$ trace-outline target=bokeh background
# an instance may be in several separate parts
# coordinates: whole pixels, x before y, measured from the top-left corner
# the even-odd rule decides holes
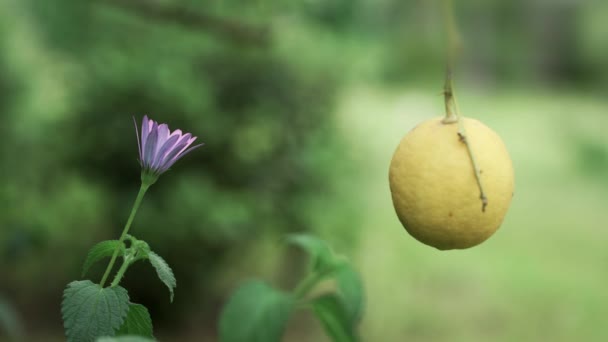
[[[455,77],[461,113],[483,121],[501,135],[511,153],[516,172],[516,197],[501,229],[489,241],[471,250],[440,252],[414,241],[401,227],[391,206],[387,177],[390,158],[401,137],[418,122],[442,114],[443,27],[439,1],[365,0],[217,0],[213,1],[141,0],[0,0],[0,336],[0,340],[21,336],[24,341],[63,341],[59,308],[64,285],[78,277],[87,250],[98,241],[118,237],[140,184],[133,119],[145,115],[197,134],[206,145],[182,160],[150,189],[131,232],[145,240],[173,266],[178,282],[175,302],[170,305],[166,291],[147,265],[135,265],[123,282],[134,300],[150,308],[157,337],[165,341],[215,341],[218,312],[236,286],[250,277],[261,277],[283,289],[289,290],[305,270],[305,257],[280,241],[287,232],[312,232],[351,258],[365,280],[368,307],[360,329],[363,341],[606,341],[608,308],[608,212],[608,1],[456,1],[464,46]],[[305,313],[291,319],[285,341],[326,341],[321,328]],[[89,276],[98,281],[105,265],[98,265]]]

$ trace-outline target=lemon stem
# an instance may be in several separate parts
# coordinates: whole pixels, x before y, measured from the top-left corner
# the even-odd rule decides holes
[[[447,44],[446,53],[446,68],[444,88],[443,92],[445,101],[445,108],[446,114],[443,122],[449,124],[458,122],[458,110],[456,106],[455,94],[453,88],[453,67],[456,59],[459,54],[461,47],[461,40],[455,22],[452,0],[443,0],[443,16],[445,24]]]
[[[457,109],[455,105],[455,95],[453,91],[452,80],[452,69],[448,62],[448,64],[446,67],[446,72],[444,88],[443,92],[445,101],[445,117],[442,122],[445,124],[449,124],[458,122],[458,116]]]
[[[453,67],[455,60],[461,49],[461,39],[457,29],[454,16],[453,0],[443,0],[443,14],[447,35],[446,71],[445,76],[444,90],[443,90],[445,105],[445,118],[441,121],[445,124],[458,124],[458,136],[461,142],[465,144],[474,170],[476,180],[480,193],[480,199],[482,203],[482,212],[484,212],[488,204],[488,200],[481,181],[481,172],[477,164],[475,156],[469,143],[463,121],[464,120],[460,120],[460,115],[457,104],[456,96],[453,88]]]

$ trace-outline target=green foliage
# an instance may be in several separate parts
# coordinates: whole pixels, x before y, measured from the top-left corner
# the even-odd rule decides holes
[[[336,275],[336,280],[340,297],[339,298],[342,302],[350,325],[354,325],[358,324],[362,317],[364,309],[364,289],[361,277],[349,264],[341,266]]]
[[[64,298],[62,304],[62,314],[67,337],[68,341],[81,342],[94,341],[97,337],[104,336],[113,336],[115,332],[123,323],[127,315],[129,308],[129,297],[127,291],[123,288],[118,286],[116,287],[102,288],[88,280],[83,281],[75,281],[69,284],[64,292]]]
[[[330,277],[334,278],[337,284],[337,292],[313,299],[311,303],[314,313],[322,323],[327,333],[336,341],[356,341],[356,327],[359,322],[363,312],[364,301],[363,292],[363,285],[360,277],[343,256],[334,254],[325,242],[313,236],[304,234],[295,234],[288,236],[287,241],[300,247],[309,254],[311,261],[311,275],[302,283],[306,292],[319,281]],[[311,284],[307,283],[311,278],[315,282]],[[295,293],[304,296],[305,294]]]
[[[141,336],[149,338],[154,338],[153,334],[153,330],[152,321],[149,313],[145,306],[139,304],[131,303],[129,305],[129,310],[126,318],[123,324],[116,333],[118,335],[134,335]]]
[[[292,234],[287,237],[287,241],[292,244],[296,245],[300,247],[309,254],[310,258],[311,271],[323,274],[325,276],[327,276],[334,272],[345,262],[344,258],[334,255],[329,246],[323,241],[309,234]]]
[[[225,342],[240,341],[265,341],[272,342],[279,341],[291,312],[297,308],[311,307],[327,333],[336,342],[354,342],[358,340],[357,329],[363,310],[363,285],[359,276],[342,256],[334,254],[325,242],[313,236],[302,234],[294,234],[287,237],[287,241],[302,248],[310,256],[311,266],[307,275],[289,295],[274,289],[262,281],[254,280],[242,285],[233,295],[224,309],[220,321],[220,339]],[[308,295],[319,282],[330,277],[335,279],[337,286],[336,290],[313,299],[308,299]]]
[[[219,336],[221,342],[271,342],[280,341],[289,318],[294,307],[295,300],[289,295],[276,290],[262,281],[254,280],[244,284],[235,292],[222,312],[219,324]]]
[[[160,280],[166,285],[170,292],[170,300],[172,303],[174,296],[174,288],[177,286],[176,279],[171,268],[169,266],[164,259],[154,252],[150,251],[148,254],[148,259],[152,265],[155,269]]]
[[[107,257],[111,257],[118,248],[121,248],[124,252],[124,245],[117,240],[109,240],[100,242],[91,248],[89,252],[83,265],[82,276],[84,276],[92,265],[98,261],[102,259]]]
[[[132,244],[130,248],[134,251],[134,255],[139,259],[144,259],[149,257],[149,253],[151,252],[151,249],[148,243],[142,240],[138,240],[138,239],[131,235],[127,234],[127,235],[126,239],[130,240]]]
[[[142,304],[129,303],[129,298],[126,290],[118,286],[130,265],[139,260],[148,259],[156,270],[159,277],[167,286],[171,293],[171,302],[173,298],[173,289],[176,285],[176,280],[171,269],[163,259],[151,250],[147,243],[127,233],[125,239],[130,247],[126,248],[122,240],[110,240],[99,243],[92,248],[86,259],[83,274],[87,271],[92,264],[101,259],[112,255],[120,248],[123,252],[121,256],[123,260],[122,264],[109,288],[104,288],[89,281],[71,282],[65,291],[62,309],[66,333],[69,341],[92,341],[95,337],[119,335],[154,338],[152,322],[149,312]]]
[[[326,294],[311,301],[312,308],[316,316],[322,324],[327,334],[331,337],[334,342],[353,342],[358,340],[351,319],[350,314],[347,312],[342,300],[337,294]]]

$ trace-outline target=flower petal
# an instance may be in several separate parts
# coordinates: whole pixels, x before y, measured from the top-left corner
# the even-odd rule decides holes
[[[138,150],[141,164],[144,174],[153,175],[157,176],[169,169],[175,162],[191,151],[203,145],[201,144],[190,147],[197,138],[190,133],[184,133],[178,129],[172,132],[169,128],[167,124],[160,124],[144,115],[142,119],[141,136],[139,134],[138,128],[134,118],[136,133],[138,140]]]
[[[176,157],[174,158],[170,164],[168,163],[163,166],[159,169],[159,172],[162,173],[166,172],[174,163],[193,150],[199,147],[204,145],[204,143],[202,143],[197,145],[196,145],[189,148],[184,151]]]
[[[146,142],[149,134],[150,133],[149,124],[150,120],[148,118],[145,114],[142,120],[141,133],[141,142],[142,158],[143,156],[143,152],[145,149]],[[143,158],[142,161],[143,163]]]
[[[191,140],[191,133],[187,133],[181,137],[179,141],[175,143],[174,147],[164,156],[160,165],[161,170],[165,165],[170,164],[174,164],[172,160],[191,144],[190,140]]]
[[[177,129],[171,133],[169,137],[174,136],[172,135],[177,135],[181,137],[183,135],[181,130],[179,129]]]
[[[158,139],[158,124],[155,122],[153,122],[152,128],[149,134],[145,145],[144,158],[144,167],[148,168],[152,165],[153,161]]]
[[[158,169],[164,159],[165,155],[171,151],[176,145],[176,144],[180,137],[179,135],[171,135],[163,144],[158,150],[156,154],[154,162],[151,166],[154,169]],[[159,142],[160,144],[160,139]]]
[[[138,126],[134,116],[133,117],[133,121],[135,126],[136,132],[137,141],[138,147],[138,149],[140,164],[142,160],[142,151],[140,142],[140,138],[138,130]]]
[[[182,151],[169,162],[165,162],[160,168],[159,170],[161,173],[166,171],[167,170],[176,162],[184,156],[193,150],[199,147],[204,145],[204,142],[200,144],[196,145],[186,149]]]
[[[170,132],[167,124],[160,124],[158,127],[158,131],[157,148],[155,152],[155,156],[160,148],[168,138]]]

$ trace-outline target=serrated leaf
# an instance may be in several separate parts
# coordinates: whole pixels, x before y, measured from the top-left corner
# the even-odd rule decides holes
[[[219,338],[221,342],[278,342],[283,334],[288,320],[294,306],[294,299],[289,295],[274,289],[262,281],[254,280],[246,283],[236,290],[222,311],[219,324]]]
[[[122,325],[116,333],[116,335],[130,335],[141,336],[145,337],[154,338],[153,334],[153,330],[152,321],[149,313],[146,307],[140,304],[130,303],[128,313],[126,318]]]
[[[364,309],[364,290],[362,280],[359,274],[349,265],[345,263],[338,271],[336,275],[336,280],[339,292],[350,321],[353,325],[358,324],[361,319]]]
[[[100,336],[113,336],[115,332],[123,323],[127,314],[129,307],[129,297],[126,289],[119,286],[113,287],[102,288],[98,285],[88,280],[82,281],[75,281],[69,284],[64,292],[64,298],[62,304],[62,313],[66,334],[68,341],[83,342],[93,341]]]
[[[327,244],[323,241],[313,236],[305,234],[292,234],[287,237],[288,242],[298,246],[308,253],[311,258],[312,271],[328,273],[338,265],[338,261]]]
[[[148,253],[148,259],[152,265],[155,269],[160,280],[166,285],[170,292],[170,300],[172,303],[174,296],[174,289],[176,286],[176,280],[174,275],[171,269],[164,259],[157,254],[152,251]]]
[[[155,340],[139,336],[129,335],[128,336],[108,337],[102,337],[96,340],[96,342],[155,342]]]
[[[354,326],[350,321],[349,315],[341,299],[335,294],[326,294],[313,300],[311,304],[316,317],[318,318],[327,334],[331,337],[332,341],[337,342],[353,342],[358,341],[357,335],[354,330]]]
[[[111,257],[117,248],[124,248],[124,244],[122,247],[122,243],[117,240],[106,240],[108,241],[103,241],[97,244],[91,248],[87,256],[83,265],[82,276],[84,276],[92,265],[98,261],[106,257]]]

